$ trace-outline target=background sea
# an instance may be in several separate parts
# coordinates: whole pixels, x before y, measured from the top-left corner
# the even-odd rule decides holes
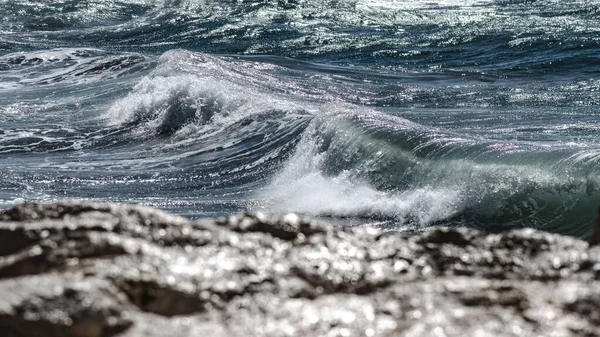
[[[0,209],[21,201],[52,201],[67,198],[140,203],[195,218],[216,216],[248,210],[293,211],[352,224],[367,223],[389,229],[412,232],[436,225],[462,225],[492,231],[528,227],[586,237],[600,201],[600,0],[515,0],[128,0],[0,0]]]

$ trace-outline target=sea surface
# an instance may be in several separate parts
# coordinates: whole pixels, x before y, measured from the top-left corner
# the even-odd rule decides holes
[[[583,237],[587,236],[600,201],[600,0],[147,0],[0,0],[0,209],[25,201],[51,201],[72,198],[150,205],[192,218],[211,217],[249,210],[295,212],[351,224],[368,224],[391,230],[415,232],[437,225],[466,226],[491,231],[528,227]]]

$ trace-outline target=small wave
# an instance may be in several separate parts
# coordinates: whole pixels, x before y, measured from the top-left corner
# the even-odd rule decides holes
[[[57,127],[53,129],[36,129],[30,128],[25,130],[13,129],[0,132],[0,154],[17,153],[46,152],[51,152],[78,149],[85,138],[73,130]]]
[[[78,84],[96,82],[101,79],[113,79],[134,72],[150,68],[152,64],[143,56],[139,54],[115,54],[95,49],[56,49],[42,51],[13,53],[0,56],[0,89],[13,89],[25,86],[36,86],[66,82],[67,83]]]

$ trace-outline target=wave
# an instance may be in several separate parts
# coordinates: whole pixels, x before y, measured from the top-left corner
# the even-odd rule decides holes
[[[101,80],[112,79],[147,69],[153,64],[140,54],[128,53],[117,54],[95,49],[53,49],[37,51],[11,53],[0,56],[0,70],[3,74],[0,78],[0,90],[7,90],[20,89],[24,86],[38,86],[66,82],[72,84],[96,83]]]
[[[504,143],[464,136],[439,129],[421,126],[398,117],[391,117],[371,110],[325,116],[315,119],[304,134],[294,154],[283,169],[260,195],[259,199],[266,200],[264,207],[337,218],[359,218],[389,229],[413,231],[437,224],[474,226],[490,231],[525,226],[582,236],[586,235],[600,200],[599,158],[600,149],[574,149],[542,146],[518,142]]]
[[[171,137],[173,143],[179,144],[199,141],[224,133],[229,133],[233,141],[240,128],[251,124],[259,131],[269,120],[279,124],[282,129],[286,129],[288,123],[311,115],[311,107],[309,102],[283,98],[272,85],[270,76],[261,72],[265,66],[260,64],[244,62],[202,54],[177,50],[163,54],[158,61],[158,65],[149,76],[144,77],[135,85],[127,96],[114,103],[102,117],[109,126],[129,128],[136,136],[154,138],[158,136]]]

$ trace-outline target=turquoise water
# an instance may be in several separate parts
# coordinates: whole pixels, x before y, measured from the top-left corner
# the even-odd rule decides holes
[[[51,201],[69,198],[142,203],[194,218],[221,215],[248,210],[292,211],[354,224],[363,223],[411,233],[435,225],[462,225],[493,231],[524,226],[585,237],[600,201],[600,1],[465,1],[449,0],[427,1],[284,1],[139,0],[27,1],[0,1],[0,208],[24,201]]]

